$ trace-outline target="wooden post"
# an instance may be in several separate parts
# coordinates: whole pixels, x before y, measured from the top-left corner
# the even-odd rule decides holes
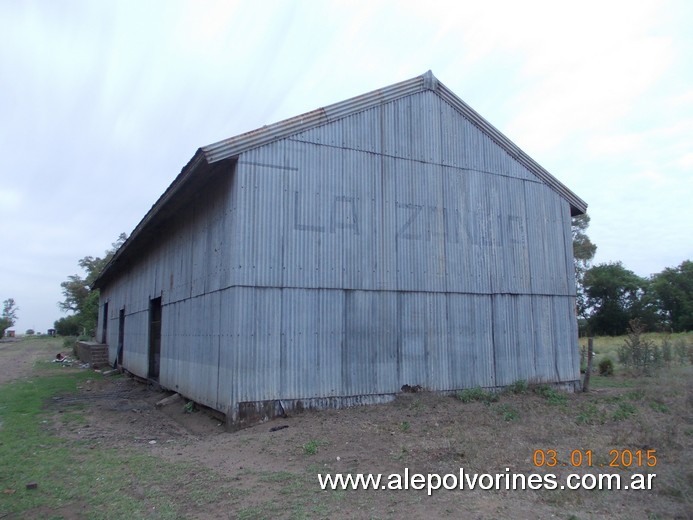
[[[583,386],[583,392],[588,392],[589,386],[590,377],[592,369],[593,351],[593,338],[589,337],[588,340],[587,363],[586,373],[585,374]]]

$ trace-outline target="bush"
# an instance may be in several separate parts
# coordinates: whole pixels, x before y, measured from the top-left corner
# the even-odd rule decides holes
[[[598,366],[600,376],[612,376],[614,373],[614,365],[611,359],[607,357],[601,360]]]
[[[674,352],[678,362],[683,365],[685,364],[689,356],[689,348],[686,343],[686,341],[682,338],[678,338],[674,345]]]
[[[662,349],[655,345],[652,341],[645,338],[644,333],[645,329],[639,320],[635,319],[630,321],[627,337],[624,344],[618,350],[619,361],[635,375],[652,375],[653,371],[663,365],[663,356]]]

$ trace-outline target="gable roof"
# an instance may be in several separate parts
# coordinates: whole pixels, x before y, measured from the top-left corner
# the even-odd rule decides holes
[[[573,216],[586,213],[587,204],[445,86],[429,70],[423,75],[272,124],[199,148],[186,166],[152,207],[104,269],[93,285],[94,289],[102,287],[114,273],[116,264],[122,263],[128,251],[134,252],[140,248],[135,245],[147,243],[146,238],[155,234],[155,227],[184,202],[183,186],[192,189],[205,181],[215,169],[215,165],[227,159],[234,159],[241,153],[314,128],[410,95],[429,90],[434,92],[488,136],[499,146],[568,202]]]

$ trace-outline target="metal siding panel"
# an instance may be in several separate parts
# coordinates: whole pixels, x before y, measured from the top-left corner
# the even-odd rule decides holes
[[[147,377],[148,373],[148,312],[126,313],[126,324],[124,340],[125,347],[123,362],[124,368],[130,372],[141,377]]]
[[[219,369],[217,395],[217,404],[215,408],[226,413],[232,413],[233,402],[237,402],[238,390],[238,352],[240,345],[237,336],[237,327],[235,323],[238,316],[237,306],[238,287],[220,291],[220,326]]]
[[[533,329],[531,297],[527,296],[507,295],[493,295],[493,330],[495,361],[495,382],[497,386],[503,386],[511,384],[519,380],[533,380],[535,376],[534,367],[534,346],[532,341]]]
[[[342,361],[342,379],[344,383],[343,395],[359,395],[398,392],[397,378],[397,294],[371,291],[347,291],[345,308],[346,318],[346,338]]]
[[[517,294],[530,292],[529,254],[527,244],[526,219],[524,196],[524,189],[521,181],[495,176],[488,176],[487,181],[490,204],[490,234],[492,266],[492,288],[494,293],[510,293]]]
[[[404,293],[399,293],[398,310],[399,317],[398,332],[399,336],[398,371],[397,387],[405,385],[414,386],[419,385],[430,390],[448,389],[445,376],[447,372],[447,356],[446,351],[447,341],[446,300],[444,294],[426,293]]]
[[[557,362],[556,351],[557,346],[556,339],[556,325],[553,319],[553,302],[554,298],[546,296],[533,296],[532,301],[534,360],[534,382],[552,382],[558,380]]]
[[[378,253],[384,245],[384,240],[381,222],[382,187],[381,182],[382,174],[378,155],[345,150],[342,154],[343,168],[341,201],[334,204],[333,211],[335,222],[335,232],[339,234],[339,253],[341,257],[337,265],[342,265],[342,287],[349,289],[377,289],[383,286],[382,277],[382,268],[378,261]]]
[[[580,379],[579,353],[578,344],[577,324],[575,312],[575,299],[572,297],[555,297],[553,300],[553,313],[552,318],[556,327],[555,338],[555,342],[557,346],[556,353],[556,363],[558,374],[559,381],[575,381]]]
[[[280,337],[281,323],[277,318],[281,312],[281,290],[265,288],[259,289],[242,287],[238,291],[238,299],[236,309],[238,319],[234,321],[238,350],[238,363],[234,368],[235,376],[239,379],[238,392],[238,402],[277,399],[281,397],[279,393],[280,377]]]
[[[282,305],[281,320],[282,324],[281,341],[280,391],[282,399],[310,398],[341,395],[342,353],[344,338],[344,291],[319,290],[285,289],[282,293]]]
[[[397,233],[398,229],[397,216],[397,180],[399,173],[397,166],[399,161],[391,157],[382,156],[380,164],[380,200],[376,199],[377,210],[376,215],[376,221],[380,228],[380,235],[377,252],[378,278],[378,285],[372,288],[378,290],[395,290],[398,286],[398,248]]]
[[[444,227],[446,279],[445,287],[447,292],[489,293],[491,289],[490,284],[490,259],[489,250],[486,246],[487,238],[483,223],[489,219],[485,216],[487,202],[484,187],[480,182],[482,174],[454,168],[444,168],[443,173],[443,227]]]
[[[448,385],[442,389],[456,389],[476,387],[492,387],[496,385],[494,369],[494,339],[492,333],[493,327],[488,325],[493,323],[491,296],[456,294],[447,294],[447,324],[448,330],[447,353],[447,375]]]

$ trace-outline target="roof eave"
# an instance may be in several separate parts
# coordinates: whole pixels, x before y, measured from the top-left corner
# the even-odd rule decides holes
[[[180,190],[198,167],[202,164],[206,164],[207,161],[200,148],[195,154],[165,191],[153,205],[136,227],[125,242],[121,246],[91,285],[91,289],[100,289],[111,276],[115,266],[121,261],[121,258],[131,246],[133,242],[137,241],[142,233],[159,212]]]

